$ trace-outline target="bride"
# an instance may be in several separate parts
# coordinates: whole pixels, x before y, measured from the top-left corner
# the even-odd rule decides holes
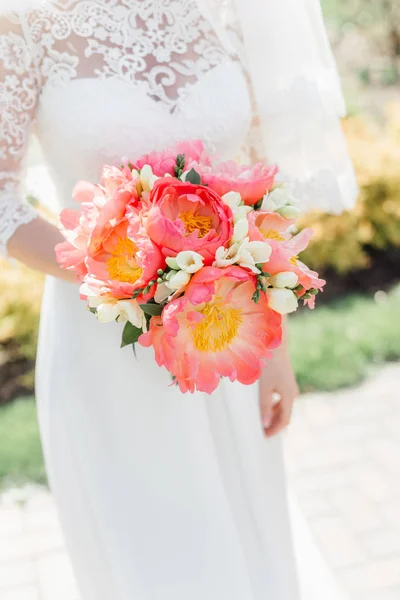
[[[167,373],[157,367],[150,349],[138,348],[137,361],[129,351],[119,349],[120,330],[118,323],[102,326],[83,308],[74,279],[56,266],[53,248],[61,239],[57,228],[40,218],[23,199],[24,162],[31,132],[37,135],[57,191],[58,209],[71,205],[71,190],[78,179],[98,181],[100,167],[168,146],[181,139],[202,139],[209,150],[225,157],[267,155],[293,183],[305,206],[337,211],[351,206],[357,191],[337,116],[343,109],[337,77],[324,30],[318,0],[0,0],[0,36],[0,242],[8,255],[48,274],[43,303],[37,371],[37,394],[40,426],[48,473],[83,600],[326,600],[339,598],[312,544],[296,536],[297,558],[293,546],[279,432],[288,424],[297,389],[285,344],[275,354],[258,385],[247,387],[225,381],[213,395],[182,396],[169,382]]]

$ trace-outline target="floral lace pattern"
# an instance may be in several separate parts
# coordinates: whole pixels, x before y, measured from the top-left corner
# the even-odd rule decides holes
[[[205,73],[228,58],[227,54],[216,37],[212,27],[200,12],[196,0],[164,0],[158,3],[151,0],[60,0],[56,2],[45,3],[41,9],[32,9],[28,14],[28,24],[33,43],[37,50],[37,60],[40,66],[44,84],[57,85],[64,84],[75,78],[106,78],[115,77],[142,88],[147,94],[166,104],[173,110],[185,91]]]
[[[0,37],[0,184],[1,189],[0,200],[0,251],[4,254],[5,244],[19,226],[32,220],[36,215],[32,207],[26,203],[21,202],[19,189],[21,162],[26,152],[30,128],[34,117],[38,94],[38,80],[36,71],[33,64],[30,51],[17,23],[4,24],[4,18],[1,22]]]
[[[45,0],[21,12],[12,11],[0,17],[0,169],[3,173],[0,182],[3,192],[0,196],[0,244],[4,245],[19,225],[34,218],[35,213],[29,205],[22,202],[18,189],[22,161],[27,151],[30,132],[34,123],[40,93],[48,86],[55,87],[65,86],[75,79],[106,79],[115,78],[138,88],[153,99],[165,105],[172,114],[179,110],[179,105],[187,96],[192,86],[207,72],[230,59],[229,54],[222,46],[209,22],[200,11],[197,0],[104,0]]]

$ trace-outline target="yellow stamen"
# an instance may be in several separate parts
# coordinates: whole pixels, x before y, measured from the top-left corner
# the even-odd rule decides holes
[[[260,229],[265,239],[271,239],[281,242],[279,241],[284,241],[285,239],[278,231],[274,230],[271,229],[267,230]]]
[[[296,255],[297,256],[293,256],[289,261],[293,266],[297,266],[298,262],[298,256]]]
[[[141,277],[144,270],[137,265],[135,255],[137,251],[137,247],[133,241],[127,238],[120,238],[119,236],[117,244],[112,253],[112,256],[107,261],[107,267],[111,279],[126,283],[134,284]]]
[[[221,351],[234,340],[238,333],[239,327],[242,322],[242,310],[225,306],[221,303],[207,303],[201,312],[204,318],[193,328],[193,335],[194,345],[197,350],[204,352],[216,352]]]
[[[198,231],[198,236],[201,238],[205,237],[212,227],[212,216],[199,215],[191,211],[189,212],[182,212],[179,214],[179,218],[183,223],[185,227],[185,234],[186,236],[190,235],[193,231]]]

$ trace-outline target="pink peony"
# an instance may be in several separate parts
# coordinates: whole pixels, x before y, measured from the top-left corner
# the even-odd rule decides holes
[[[289,227],[295,222],[292,220],[288,220],[277,213],[273,212],[260,211],[252,211],[248,214],[249,230],[249,238],[253,241],[268,241],[272,247],[291,238],[291,235],[288,231]]]
[[[116,194],[125,196],[124,197],[126,204],[130,204],[137,205],[139,199],[138,196],[137,186],[138,182],[138,175],[127,166],[122,167],[108,166],[103,167],[101,182],[108,199],[113,199]]]
[[[106,201],[104,192],[100,187],[81,180],[75,187],[73,193],[73,197],[80,205],[81,210],[66,209],[60,213],[60,223],[62,227],[62,232],[66,241],[57,245],[55,249],[57,261],[62,268],[74,271],[81,281],[86,274],[87,270],[85,263],[91,233],[99,216],[101,208]]]
[[[157,270],[166,265],[159,250],[148,238],[141,233],[139,219],[130,222],[126,219],[117,224],[102,242],[100,250],[94,255],[87,258],[88,277],[103,283],[103,293],[108,293],[117,298],[131,298],[135,290],[147,286],[151,280],[157,279]]]
[[[147,232],[152,241],[161,248],[164,255],[174,257],[182,250],[193,250],[202,255],[207,266],[214,261],[216,250],[221,246],[227,244],[232,235],[233,230],[231,209],[226,205],[216,193],[206,187],[167,178],[158,181],[151,192],[150,201],[153,207],[143,216]]]
[[[297,275],[299,283],[306,290],[313,288],[321,291],[326,283],[325,280],[319,278],[318,273],[309,269],[309,267],[299,260],[298,256],[308,245],[313,233],[312,229],[304,229],[304,230],[284,243],[281,244],[279,248],[275,248],[268,263],[264,266],[265,270],[272,275],[285,271],[292,271]],[[315,296],[303,302],[313,309],[315,304]]]
[[[222,376],[244,384],[251,384],[259,379],[264,362],[270,355],[270,351],[280,344],[282,335],[280,315],[270,309],[266,298],[263,293],[258,304],[254,303],[252,296],[255,290],[255,278],[251,273],[239,267],[221,269],[206,267],[194,275],[183,296],[171,302],[165,307],[161,317],[153,318],[148,332],[140,337],[139,342],[144,346],[154,346],[156,360],[159,366],[165,366],[175,378],[182,392],[199,390],[211,394],[217,387]]]
[[[231,191],[239,192],[246,205],[253,205],[263,198],[266,192],[271,190],[278,170],[277,165],[269,166],[259,163],[253,166],[245,165],[240,165],[233,161],[227,161],[212,166],[192,163],[188,168],[192,167],[201,174],[202,182],[208,186],[221,196]]]
[[[185,168],[188,163],[194,161],[209,164],[209,159],[205,152],[203,142],[198,141],[193,141],[179,142],[172,148],[163,151],[150,153],[141,157],[135,162],[135,166],[139,169],[146,164],[151,166],[153,172],[156,176],[163,177],[168,174],[174,177],[175,173],[174,169],[176,165],[177,155],[180,154],[185,156]]]

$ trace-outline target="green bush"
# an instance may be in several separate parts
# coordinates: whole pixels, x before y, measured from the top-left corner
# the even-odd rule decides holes
[[[292,359],[299,385],[302,391],[324,390],[329,391],[359,383],[367,374],[372,365],[400,359],[400,340],[398,324],[400,320],[400,286],[389,293],[379,292],[373,297],[350,296],[325,306],[319,307],[314,312],[303,311],[289,319],[290,345]]]
[[[345,131],[354,162],[361,191],[355,210],[338,215],[312,214],[305,219],[303,225],[314,228],[314,237],[309,247],[302,256],[303,260],[313,268],[324,271],[328,268],[339,273],[347,273],[357,269],[369,268],[370,262],[371,250],[377,249],[387,251],[400,247],[400,174],[399,170],[400,158],[400,105],[394,105],[389,110],[388,122],[384,131],[360,117],[352,117],[345,122]]]
[[[18,264],[11,264],[1,261],[0,266],[0,403],[11,400],[16,394],[33,390],[34,370],[33,366],[36,353],[38,325],[43,282],[43,277]]]
[[[25,398],[14,402],[9,405],[0,408],[0,488],[8,484],[13,485],[33,481],[39,483],[46,483],[45,471],[36,415],[36,406],[32,398]]]

